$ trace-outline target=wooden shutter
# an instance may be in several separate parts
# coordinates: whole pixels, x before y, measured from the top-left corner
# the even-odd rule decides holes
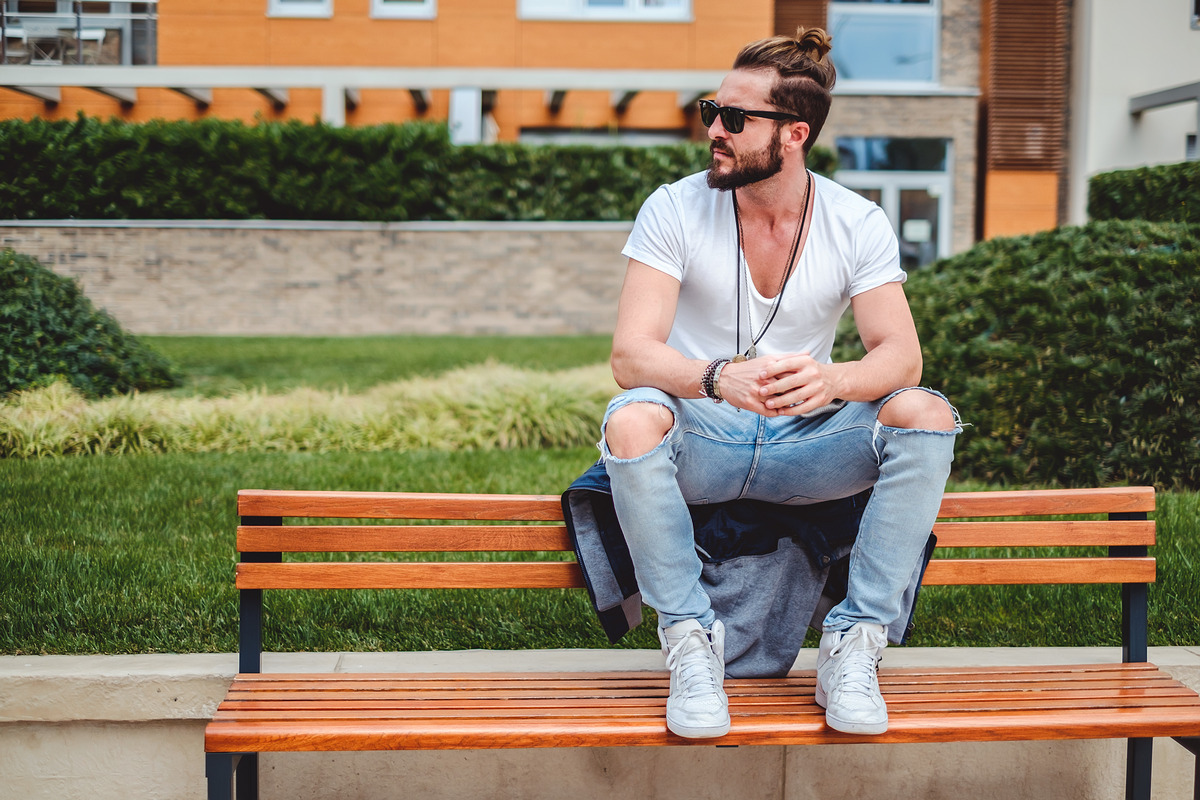
[[[1066,0],[993,0],[987,20],[985,82],[987,113],[987,166],[991,170],[1061,171],[1065,160],[1065,132],[1067,109],[1069,47],[1069,14]]]
[[[817,27],[827,29],[828,15],[828,0],[776,0],[775,11],[774,31],[776,35],[793,36],[798,27],[812,28]]]

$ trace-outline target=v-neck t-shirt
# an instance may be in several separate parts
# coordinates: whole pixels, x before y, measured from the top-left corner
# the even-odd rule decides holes
[[[745,351],[768,317],[774,300],[763,297],[739,267],[737,234],[732,192],[708,188],[705,173],[698,173],[656,190],[643,204],[622,254],[678,279],[680,290],[674,322],[667,343],[689,358],[709,360]],[[900,265],[898,242],[888,219],[878,205],[822,176],[814,175],[813,188],[815,195],[808,236],[786,288],[774,320],[756,346],[759,355],[807,352],[817,361],[829,363],[839,320],[855,295],[892,282],[903,283],[907,277]],[[754,327],[752,335],[747,317],[747,289]],[[739,283],[741,287],[741,308],[736,307]],[[740,343],[737,330],[740,317]]]

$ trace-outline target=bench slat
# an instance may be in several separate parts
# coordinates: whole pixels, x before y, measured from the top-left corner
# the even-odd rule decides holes
[[[580,588],[584,586],[582,575],[574,561],[559,562],[495,562],[347,563],[343,562],[241,563],[237,565],[236,587],[240,589],[359,589],[506,588]],[[1154,582],[1155,562],[1153,558],[1104,558],[988,559],[935,559],[930,562],[923,581],[925,586],[948,585],[1077,584]]]
[[[433,493],[284,491],[280,490],[241,490],[238,495],[238,512],[240,516],[412,519],[562,520],[560,497],[553,495],[504,495]],[[1091,489],[999,491],[946,493],[938,518],[954,518],[1117,513],[1148,513],[1154,511],[1154,487],[1115,487]]]
[[[953,518],[1117,513],[1148,513],[1154,511],[1155,495],[1153,487],[1112,487],[1112,488],[967,492],[945,494],[938,517],[942,519]]]
[[[1155,558],[1121,558],[1097,557],[1093,558],[977,559],[946,559],[936,558],[930,561],[922,582],[924,586],[947,585],[1095,584],[1106,583],[1150,583],[1156,580]]]
[[[401,526],[373,525],[369,526],[238,526],[237,546],[238,552],[378,552],[535,551],[570,551],[572,547],[565,525],[407,525]]]
[[[574,562],[505,562],[339,563],[316,562],[273,564],[272,563],[238,563],[236,570],[236,585],[238,589],[347,589],[514,588],[582,588],[584,584],[580,570]]]
[[[482,494],[309,491],[241,490],[238,494],[238,512],[239,516],[388,519],[455,519],[531,521],[562,521],[561,499],[555,495],[500,495]]]
[[[570,551],[572,547],[565,525],[342,525],[314,526],[295,525],[291,526],[238,526],[238,552],[367,552]],[[939,522],[933,527],[940,547],[1046,547],[1154,545],[1155,541],[1154,521],[1092,521],[1052,520],[1033,523],[1026,521],[988,522]]]
[[[1152,546],[1155,542],[1155,523],[1151,521],[1090,521],[1058,520],[1033,522],[1027,520],[1000,522],[937,522],[932,529],[938,540],[938,547],[1062,547],[1095,546]]]

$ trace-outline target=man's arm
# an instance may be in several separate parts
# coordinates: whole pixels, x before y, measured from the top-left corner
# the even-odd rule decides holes
[[[819,364],[806,353],[760,359],[760,393],[768,409],[779,414],[796,415],[818,408],[838,398],[853,401],[874,401],[900,388],[918,385],[922,371],[922,356],[915,326],[901,283],[893,282],[856,295],[851,302],[858,331],[867,352],[860,361],[837,364]]]
[[[634,259],[630,259],[620,297],[611,361],[614,378],[622,388],[653,387],[682,398],[700,398],[700,378],[707,362],[685,358],[681,353],[666,344],[673,323],[681,284],[677,279]]]

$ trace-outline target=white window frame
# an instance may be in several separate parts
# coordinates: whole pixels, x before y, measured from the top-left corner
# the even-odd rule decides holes
[[[842,15],[851,16],[855,15],[885,17],[917,17],[928,16],[933,30],[932,43],[932,74],[930,80],[920,81],[877,79],[854,79],[838,76],[838,88],[853,89],[856,93],[878,89],[892,93],[899,89],[925,90],[940,86],[941,66],[941,42],[942,0],[931,0],[927,3],[867,2],[842,2],[830,0],[828,7],[828,27],[834,38],[835,54],[837,41],[837,16]]]
[[[683,0],[677,6],[663,7],[647,6],[645,0],[625,0],[621,6],[590,6],[587,0],[518,0],[518,18],[525,20],[596,21],[653,22],[693,22],[692,0]]]
[[[271,18],[308,18],[325,19],[333,17],[333,0],[268,0],[267,16]]]
[[[849,189],[876,189],[881,191],[880,205],[891,223],[897,237],[901,237],[900,220],[900,190],[926,190],[939,196],[938,218],[937,259],[951,255],[953,218],[953,182],[951,172],[844,170],[839,169],[835,176],[837,182]],[[952,150],[948,142],[947,165],[951,164]]]
[[[437,0],[371,0],[370,14],[371,18],[380,19],[435,19],[437,15]]]

